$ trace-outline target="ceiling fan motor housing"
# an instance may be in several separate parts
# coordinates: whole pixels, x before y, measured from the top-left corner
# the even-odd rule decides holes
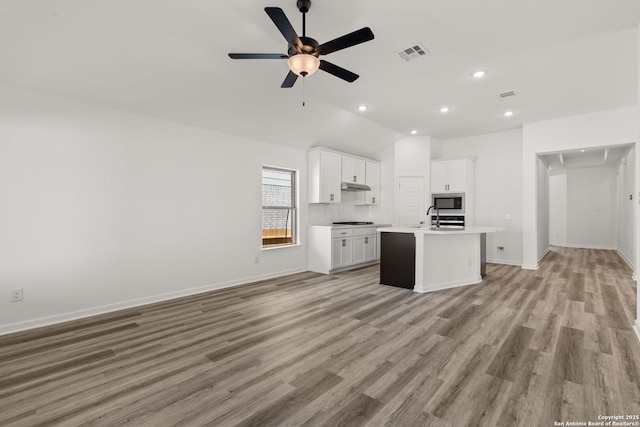
[[[311,6],[311,0],[297,0],[297,4],[296,2],[297,7],[301,13],[307,13],[309,10]]]
[[[302,53],[310,54],[315,56],[319,56],[319,52],[314,49],[320,45],[315,39],[308,37],[301,36],[299,38],[303,45],[299,51],[297,46],[290,46],[288,52],[290,56],[297,54]]]

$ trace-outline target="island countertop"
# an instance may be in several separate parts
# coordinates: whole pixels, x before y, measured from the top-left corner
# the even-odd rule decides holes
[[[415,227],[392,227],[378,227],[377,231],[381,233],[380,283],[408,288],[421,293],[480,283],[483,279],[484,267],[486,263],[486,234],[505,230],[505,228],[493,226],[468,226],[463,229],[455,229],[451,228],[435,230],[429,226]]]
[[[435,230],[428,226],[404,227],[396,227],[393,226],[389,227],[378,227],[377,232],[383,232],[423,234],[442,235],[451,235],[472,234],[493,233],[506,230],[502,227],[488,226],[468,226],[463,229],[445,229]]]

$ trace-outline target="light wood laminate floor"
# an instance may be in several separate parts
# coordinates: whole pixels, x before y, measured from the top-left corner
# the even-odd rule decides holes
[[[598,421],[598,415],[640,415],[640,344],[631,327],[635,318],[636,290],[629,268],[614,251],[553,248],[536,272],[505,265],[489,265],[484,283],[424,295],[378,284],[378,266],[326,276],[313,273],[299,274],[0,337],[0,426],[66,425],[149,426],[361,426],[553,426],[555,421]]]

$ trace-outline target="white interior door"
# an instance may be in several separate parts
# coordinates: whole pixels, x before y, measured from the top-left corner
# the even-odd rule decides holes
[[[399,176],[398,181],[397,226],[415,226],[424,225],[426,216],[425,197],[425,179],[421,176]]]

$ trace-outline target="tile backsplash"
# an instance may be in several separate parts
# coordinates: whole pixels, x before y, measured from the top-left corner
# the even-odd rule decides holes
[[[389,209],[383,206],[366,206],[354,205],[362,199],[361,193],[343,191],[341,194],[342,203],[338,204],[308,204],[308,225],[329,225],[335,221],[372,221],[376,223],[391,223],[391,219],[393,213],[389,214]]]

